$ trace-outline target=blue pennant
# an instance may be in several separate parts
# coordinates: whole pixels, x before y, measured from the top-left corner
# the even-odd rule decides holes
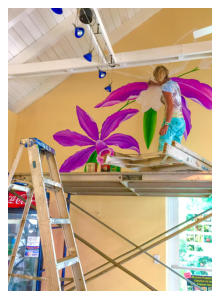
[[[91,62],[92,60],[92,54],[93,53],[89,52],[86,54],[82,56],[88,61]]]
[[[77,38],[81,38],[84,34],[85,31],[83,27],[75,27],[75,37]]]
[[[99,70],[99,78],[104,78],[106,76],[106,72],[101,70]]]
[[[111,84],[110,84],[104,88],[106,91],[111,92]]]
[[[63,9],[61,8],[51,8],[52,11],[57,14],[62,14],[63,13]]]

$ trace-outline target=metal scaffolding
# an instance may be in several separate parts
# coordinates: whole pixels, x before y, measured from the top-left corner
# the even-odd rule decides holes
[[[177,197],[209,197],[212,193],[212,171],[188,170],[186,171],[147,172],[99,173],[75,173],[61,174],[64,191],[71,196],[77,195],[116,196],[157,196],[164,197],[168,196]],[[72,201],[70,201],[70,204],[93,219],[129,243],[134,246],[134,248],[112,259],[103,252],[77,234],[75,234],[76,238],[108,261],[84,274],[87,282],[117,267],[138,281],[149,289],[155,291],[155,287],[151,285],[138,276],[121,265],[130,260],[143,253],[185,281],[203,291],[203,289],[190,280],[181,275],[176,271],[150,254],[149,250],[170,239],[189,228],[194,226],[206,219],[212,217],[211,213],[204,216],[210,209],[201,213],[195,217],[177,225],[145,242],[139,246],[109,226],[87,211],[82,208]],[[30,180],[29,174],[19,174],[14,177],[18,180]],[[69,278],[62,279],[66,282],[65,287],[74,283]],[[99,270],[101,270],[92,276],[89,275]],[[194,223],[188,224],[187,223],[195,219]],[[184,226],[180,229],[177,229],[181,226]],[[69,289],[73,290],[74,286]],[[173,231],[173,233],[167,234]],[[110,264],[112,265],[106,268]]]
[[[127,242],[135,247],[127,252],[113,259],[109,257],[100,250],[77,234],[75,234],[76,238],[84,244],[100,255],[109,261],[95,268],[84,274],[86,278],[90,274],[102,268],[103,268],[109,264],[113,264],[113,265],[86,279],[86,282],[96,278],[101,275],[117,267],[144,285],[151,290],[155,291],[156,289],[143,280],[133,273],[129,271],[125,268],[120,265],[130,260],[143,253],[173,273],[186,281],[190,284],[202,291],[203,289],[190,280],[181,275],[176,271],[147,252],[149,250],[170,239],[174,237],[178,234],[190,228],[211,217],[212,217],[212,213],[206,214],[211,211],[211,208],[206,210],[199,214],[179,224],[160,234],[138,246],[120,233],[115,230],[81,207],[72,201],[69,203],[108,229]],[[161,237],[174,230],[176,231],[173,233],[168,235],[164,237],[157,241],[154,241]],[[137,250],[139,252],[134,253],[123,259],[119,261],[118,260]],[[70,285],[74,281],[69,281],[66,285]],[[185,225],[185,224],[193,220],[196,220],[189,224]],[[147,246],[143,248],[143,246],[148,244],[151,243],[153,244]],[[68,290],[73,290],[74,288],[73,286]],[[175,230],[180,227],[183,226],[181,229]]]

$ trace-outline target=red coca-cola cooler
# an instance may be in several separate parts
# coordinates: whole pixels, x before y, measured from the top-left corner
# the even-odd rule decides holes
[[[42,268],[42,255],[40,243],[40,238],[38,226],[36,210],[30,207],[30,208],[19,245],[13,269],[13,273],[18,274],[34,276],[40,276]],[[18,232],[23,211],[25,205],[23,201],[15,195],[9,192],[8,199],[8,259],[9,261],[11,256],[13,247],[15,243],[16,237]],[[40,290],[40,281],[28,280],[15,277],[12,277],[9,286],[8,290],[13,291],[33,291]],[[27,196],[26,192],[22,191],[16,191],[17,194],[22,197],[26,200]],[[32,199],[32,204],[36,206],[34,195]]]

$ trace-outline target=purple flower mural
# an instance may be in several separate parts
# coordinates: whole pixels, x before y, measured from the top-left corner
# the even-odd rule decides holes
[[[102,126],[100,134],[99,135],[98,127],[95,121],[81,108],[77,105],[76,109],[78,120],[81,127],[87,135],[87,137],[79,133],[72,131],[68,129],[55,133],[53,137],[57,142],[63,146],[72,146],[76,145],[81,146],[90,146],[77,152],[73,155],[66,159],[60,168],[60,172],[69,172],[74,170],[82,166],[86,163],[90,156],[94,151],[97,151],[97,160],[101,165],[104,161],[103,155],[104,156],[108,154],[113,155],[114,151],[110,146],[117,146],[123,149],[130,149],[140,153],[139,145],[137,141],[131,136],[119,133],[113,134],[109,136],[113,131],[117,129],[122,122],[132,117],[138,113],[138,109],[128,109],[121,111],[119,111],[109,116],[104,122]]]
[[[146,82],[134,82],[123,86],[111,92],[109,96],[103,101],[95,106],[95,108],[106,107],[115,105],[127,101],[127,102],[121,109],[131,104],[132,102],[137,100],[137,103],[142,104],[142,108],[144,111],[144,120],[143,127],[146,127],[146,121],[148,122],[148,126],[146,131],[144,135],[145,141],[148,149],[153,138],[151,137],[154,135],[156,124],[155,124],[157,112],[161,105],[160,96],[156,95],[154,97],[153,93],[147,92],[153,88]],[[182,97],[182,110],[183,114],[186,124],[186,129],[184,133],[185,140],[188,136],[192,127],[191,122],[191,112],[187,106],[186,97],[194,101],[202,106],[207,109],[212,109],[212,89],[209,85],[194,79],[185,79],[178,77],[169,78],[178,83],[181,91]],[[154,119],[152,116],[152,111],[155,115]],[[145,110],[147,106],[148,110]],[[162,96],[162,90],[161,93]]]
[[[203,106],[207,109],[212,109],[212,88],[208,84],[202,83],[200,81],[193,79],[185,79],[177,77],[173,77],[169,78],[179,84],[182,96],[189,98],[193,100]],[[97,108],[111,106],[127,101],[131,101],[136,99],[141,93],[143,91],[148,89],[148,85],[147,82],[134,82],[123,86],[115,90],[103,101],[94,107]]]

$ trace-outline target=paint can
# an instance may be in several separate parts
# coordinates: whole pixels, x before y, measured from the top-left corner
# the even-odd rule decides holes
[[[97,172],[97,163],[92,163],[94,162],[90,163],[87,163],[85,166],[85,172]]]
[[[101,165],[101,172],[110,172],[110,165],[106,164],[102,164],[104,165]]]

